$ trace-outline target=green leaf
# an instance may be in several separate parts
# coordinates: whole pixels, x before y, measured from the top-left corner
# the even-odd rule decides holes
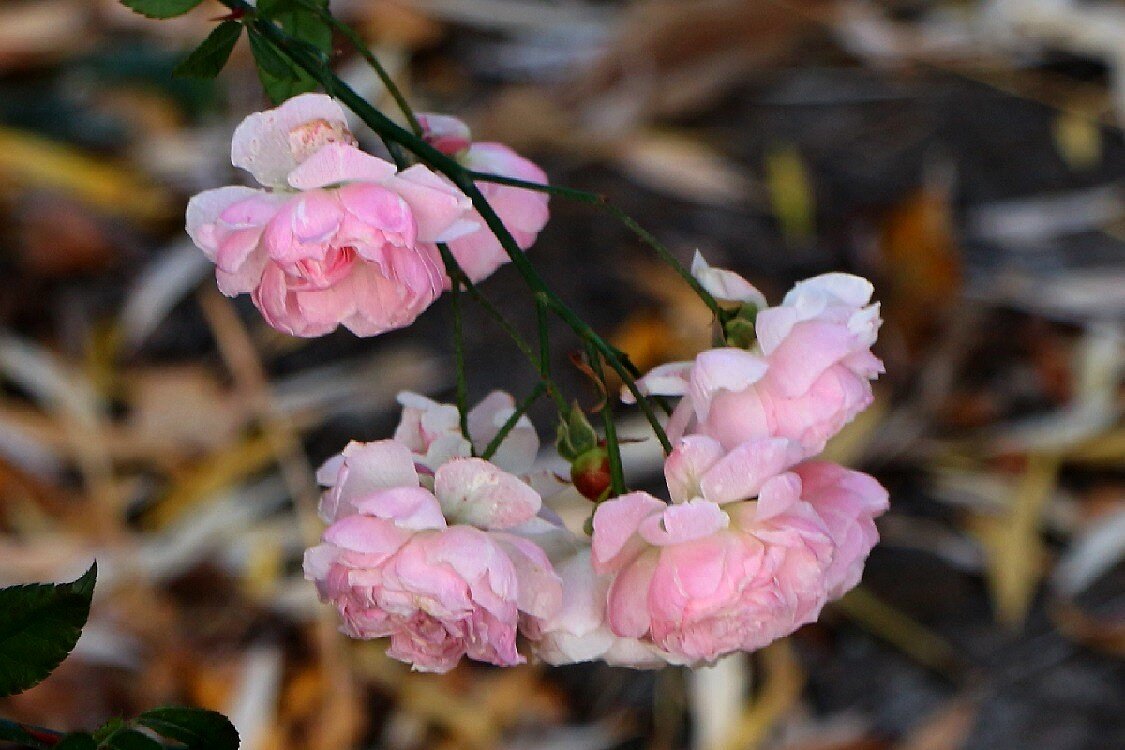
[[[188,750],[236,750],[239,746],[239,737],[237,731],[228,719],[217,712],[194,708],[164,707],[147,711],[136,718],[135,723],[145,726],[168,738],[185,744]]]
[[[74,582],[61,584],[31,584],[0,589],[0,698],[21,692],[37,684],[52,672],[74,647],[87,620],[97,572],[96,561],[85,574]]]
[[[291,62],[257,31],[252,28],[248,31],[250,45],[255,61],[259,70],[266,73],[279,80],[296,80],[298,71]]]
[[[277,21],[289,36],[309,46],[322,55],[326,56],[332,52],[332,28],[320,13],[328,11],[328,0],[261,0],[257,6],[260,14],[267,18]]]
[[[278,104],[298,94],[314,90],[317,85],[313,79],[300,70],[287,58],[258,33],[250,28],[249,39],[252,53],[256,62],[260,80],[268,96],[274,104]]]
[[[174,69],[174,75],[197,78],[208,79],[215,78],[226,64],[241,34],[242,25],[235,21],[227,20],[218,25],[195,50]]]
[[[54,745],[54,750],[97,750],[97,744],[94,738],[88,733],[71,733],[62,738],[58,744]]]
[[[569,408],[566,413],[560,413],[560,420],[557,427],[556,447],[561,457],[573,463],[577,458],[598,446],[598,436],[579,405],[576,401]]]
[[[120,0],[125,6],[140,14],[150,18],[159,19],[170,18],[185,14],[201,3],[203,0]]]
[[[115,732],[127,727],[126,721],[118,717],[114,717],[107,721],[93,733],[94,739],[100,744]]]

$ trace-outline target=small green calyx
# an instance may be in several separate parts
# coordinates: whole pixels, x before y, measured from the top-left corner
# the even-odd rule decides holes
[[[743,349],[751,349],[756,342],[755,324],[758,308],[750,303],[743,303],[734,313],[723,322],[723,338],[728,345]]]
[[[564,412],[560,412],[557,430],[556,447],[560,456],[573,464],[582,455],[598,447],[599,437],[576,401]]]

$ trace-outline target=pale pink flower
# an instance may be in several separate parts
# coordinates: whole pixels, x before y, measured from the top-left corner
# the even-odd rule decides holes
[[[547,185],[547,176],[541,168],[502,144],[493,142],[473,142],[469,128],[461,121],[451,116],[434,114],[419,114],[418,119],[428,142],[443,153],[456,157],[467,169]],[[548,221],[548,197],[546,193],[481,180],[476,185],[521,249],[529,248]],[[477,282],[492,274],[497,268],[510,260],[497,239],[475,211],[472,218],[479,223],[480,228],[449,243],[450,250],[471,280]]]
[[[398,394],[398,401],[404,408],[394,435],[394,439],[410,448],[415,455],[417,463],[432,471],[450,458],[483,453],[516,409],[515,399],[508,393],[498,390],[490,393],[468,412],[467,419],[471,443],[462,435],[456,406],[437,402],[422,395],[407,391]],[[505,471],[526,478],[530,473],[539,448],[539,438],[530,420],[524,414],[501,442],[490,461]]]
[[[765,308],[768,304],[763,294],[741,276],[731,271],[710,266],[699,251],[696,250],[691,267],[691,274],[699,281],[700,285],[718,301],[753,305],[759,309]]]
[[[820,453],[826,441],[873,401],[870,381],[884,370],[881,362],[870,351],[880,324],[878,304],[869,304],[873,287],[865,279],[845,274],[826,274],[797,283],[779,306],[759,310],[756,319],[757,349],[751,352],[729,346],[701,352],[693,362],[674,363],[656,368],[638,382],[645,393],[684,397],[669,422],[670,437],[696,433],[714,437],[729,451],[745,441],[778,436],[799,441],[806,457]],[[753,293],[728,277],[717,278],[715,269],[697,267],[713,291],[726,290],[737,298],[753,302]]]
[[[607,594],[607,622],[614,635],[648,641],[675,658],[690,663],[706,663],[735,650],[755,650],[815,619],[829,595],[827,573],[833,561],[834,546],[825,523],[803,497],[800,476],[784,471],[800,453],[799,447],[786,440],[770,439],[745,444],[730,455],[712,438],[696,436],[682,440],[666,463],[666,474],[673,501],[671,506],[639,491],[600,504],[593,517],[593,563],[595,571],[615,576]]]
[[[232,163],[250,172],[265,189],[226,187],[206,191],[192,198],[187,207],[187,230],[194,243],[215,263],[219,289],[229,297],[248,292],[270,326],[295,336],[320,336],[342,324],[358,336],[371,336],[409,324],[441,294],[445,282],[442,264],[433,243],[452,239],[475,230],[476,224],[466,216],[469,200],[445,180],[420,164],[398,172],[393,164],[358,150],[341,106],[322,94],[306,94],[290,99],[276,109],[250,115],[236,129],[232,142]]]
[[[355,638],[390,637],[389,655],[423,671],[446,672],[464,657],[505,666],[525,661],[515,648],[519,629],[537,632],[541,620],[555,614],[561,605],[561,584],[543,550],[511,530],[534,519],[542,503],[537,493],[517,478],[478,458],[453,458],[436,469],[431,490],[421,485],[411,449],[392,440],[365,444],[351,443],[337,460],[327,463],[318,476],[329,488],[322,500],[321,514],[330,524],[321,544],[305,552],[305,576],[316,583],[321,599],[333,605],[342,617],[342,631]]]

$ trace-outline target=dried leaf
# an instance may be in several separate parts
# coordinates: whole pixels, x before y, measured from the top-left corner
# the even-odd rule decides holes
[[[74,196],[105,212],[143,220],[168,218],[174,211],[172,200],[166,191],[131,172],[126,168],[106,160],[88,155],[77,149],[22,131],[0,127],[0,176],[29,187],[57,190]]]

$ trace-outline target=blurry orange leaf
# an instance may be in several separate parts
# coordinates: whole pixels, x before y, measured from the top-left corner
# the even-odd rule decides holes
[[[884,285],[880,290],[883,301],[883,312],[888,321],[899,329],[911,348],[917,350],[932,336],[934,325],[957,300],[962,281],[962,260],[953,227],[952,212],[947,191],[934,186],[920,188],[908,196],[886,216],[882,229],[881,256]]]

